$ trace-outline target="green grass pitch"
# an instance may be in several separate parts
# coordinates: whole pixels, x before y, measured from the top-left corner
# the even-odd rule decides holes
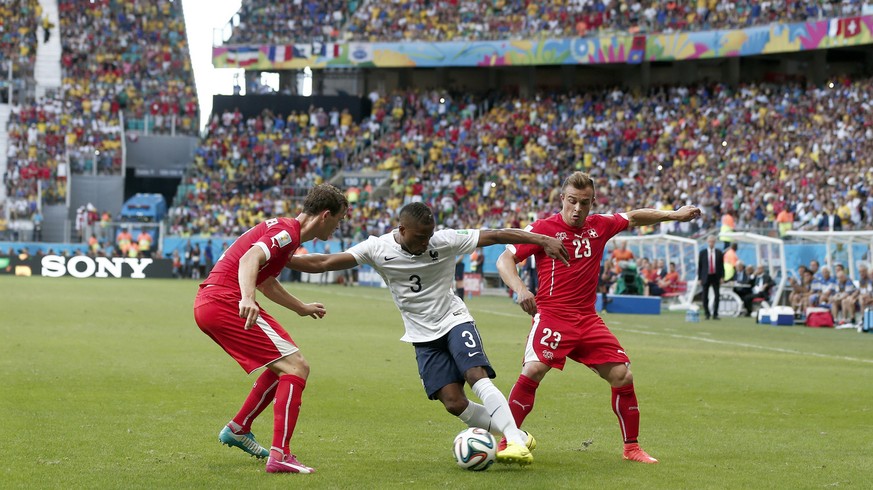
[[[425,397],[418,376],[412,347],[399,341],[403,325],[387,290],[288,285],[301,300],[324,302],[329,313],[322,321],[299,317],[264,300],[262,304],[283,323],[300,346],[312,369],[292,447],[301,460],[319,470],[315,475],[267,475],[262,463],[217,442],[217,433],[239,407],[253,380],[194,325],[191,308],[197,285],[194,281],[16,278],[0,277],[2,316],[0,323],[0,410],[4,438],[0,448],[0,488],[615,488],[869,488],[873,469],[873,336],[845,330],[760,326],[745,318],[690,324],[678,312],[657,316],[605,315],[606,320],[631,356],[642,416],[641,443],[662,464],[646,465],[622,461],[618,425],[609,405],[609,386],[586,368],[570,363],[564,372],[552,372],[539,389],[536,408],[523,427],[538,437],[535,463],[529,468],[497,466],[481,474],[457,469],[451,456],[451,441],[464,425]],[[509,298],[484,297],[468,301],[498,376],[494,383],[506,394],[517,376],[529,320]],[[270,442],[271,412],[269,408],[253,426],[263,445]]]

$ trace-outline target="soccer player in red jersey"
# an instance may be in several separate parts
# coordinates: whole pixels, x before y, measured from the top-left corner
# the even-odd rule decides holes
[[[522,371],[510,394],[509,403],[518,427],[533,408],[536,390],[543,378],[552,368],[563,369],[567,357],[596,371],[612,388],[612,408],[618,418],[624,443],[624,459],[648,463],[657,463],[656,459],[648,455],[638,445],[639,413],[628,355],[595,310],[596,290],[604,247],[610,238],[630,227],[649,225],[665,221],[689,221],[700,216],[700,210],[693,206],[685,206],[675,211],[640,209],[613,215],[589,215],[595,196],[594,182],[584,172],[575,172],[563,182],[561,197],[562,211],[550,218],[538,220],[527,227],[528,231],[555,237],[563,241],[570,254],[570,268],[560,264],[546,256],[538,246],[526,244],[509,245],[496,263],[502,280],[517,293],[517,302],[525,312],[533,316],[532,327],[526,343]],[[515,264],[532,255],[536,256],[539,284],[536,296],[531,293],[520,278]]]
[[[313,187],[304,201],[302,213],[295,218],[272,218],[258,224],[241,235],[218,260],[207,278],[201,285],[194,304],[194,315],[197,325],[239,363],[247,373],[265,367],[238,413],[219,434],[219,440],[224,444],[237,447],[258,458],[268,457],[266,471],[272,473],[313,473],[314,469],[300,463],[290,451],[290,441],[298,418],[301,399],[310,368],[296,345],[283,327],[255,301],[256,289],[270,300],[303,316],[322,318],[326,312],[321,303],[304,303],[288,292],[277,279],[289,258],[301,244],[314,238],[328,239],[348,211],[348,202],[340,190],[328,184]],[[252,422],[272,401],[274,418],[272,446],[269,451],[258,444],[251,432]]]

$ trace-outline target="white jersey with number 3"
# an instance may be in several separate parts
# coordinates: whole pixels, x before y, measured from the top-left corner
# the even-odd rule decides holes
[[[346,251],[353,255],[359,265],[370,265],[380,275],[388,286],[404,321],[405,333],[401,340],[407,342],[426,342],[440,338],[456,325],[474,321],[463,301],[454,294],[454,273],[456,256],[473,253],[478,243],[479,230],[439,230],[430,239],[427,251],[417,256],[407,253],[395,239],[396,230],[378,237],[373,236]]]

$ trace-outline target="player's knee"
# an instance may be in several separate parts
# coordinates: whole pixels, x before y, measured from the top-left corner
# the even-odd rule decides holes
[[[540,383],[550,369],[549,365],[539,362],[529,362],[525,363],[522,369],[522,374],[533,381]]]
[[[468,369],[464,374],[465,380],[471,388],[477,382],[482,379],[488,377],[487,371],[482,367],[475,367]]]
[[[443,406],[447,408],[445,410],[456,417],[462,414],[469,404],[470,403],[463,394],[442,393],[440,397],[440,401],[443,402]]]
[[[629,385],[633,383],[633,375],[629,367],[623,364],[614,364],[608,367],[602,366],[597,369],[602,378],[608,382],[613,387],[619,387]]]
[[[294,375],[304,379],[307,379],[310,372],[310,366],[303,356],[298,353],[294,355],[284,358],[271,365],[270,368],[278,375]]]
[[[305,379],[307,378],[310,372],[310,367],[308,363],[304,358],[300,357],[299,362],[295,363],[295,367],[299,372],[297,375]]]
[[[612,385],[617,387],[629,385],[633,383],[633,375],[630,369],[628,368],[626,369],[617,371],[615,374],[615,377],[611,382]]]
[[[450,398],[444,399],[442,401],[446,410],[454,416],[460,416],[464,411],[467,407],[469,402],[466,398]]]

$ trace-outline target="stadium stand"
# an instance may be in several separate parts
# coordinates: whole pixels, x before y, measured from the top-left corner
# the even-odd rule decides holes
[[[747,84],[734,89],[724,85],[660,87],[642,95],[616,89],[578,94],[545,94],[529,99],[506,97],[491,103],[485,112],[483,102],[470,98],[457,103],[448,93],[412,91],[384,98],[374,107],[373,120],[385,122],[385,131],[368,148],[349,161],[344,168],[390,170],[394,176],[387,197],[355,208],[357,213],[388,212],[409,201],[423,200],[438,210],[440,222],[447,226],[518,226],[554,211],[556,185],[569,169],[584,169],[597,178],[599,211],[632,209],[649,203],[671,208],[690,202],[699,203],[709,212],[700,227],[709,229],[718,223],[720,209],[735,209],[739,228],[772,228],[779,213],[786,209],[795,215],[794,228],[817,227],[828,202],[834,201],[846,228],[869,228],[873,222],[873,203],[869,190],[870,163],[865,152],[873,135],[868,102],[873,94],[871,79],[843,80],[830,89],[792,84]],[[262,169],[239,162],[239,178],[254,185],[245,191],[264,191],[275,184],[258,176]],[[829,177],[823,181],[813,177],[827,168]],[[793,134],[790,144],[774,134]],[[196,224],[185,223],[191,233],[199,233]],[[269,130],[257,138],[273,139]],[[677,229],[671,231],[690,233],[694,229]]]
[[[8,123],[7,167],[4,180],[12,219],[29,218],[36,209],[39,194],[45,204],[61,203],[65,199],[66,179],[69,174],[118,175],[122,167],[122,113],[128,130],[198,134],[199,113],[180,2],[169,1],[120,3],[106,0],[85,3],[72,0],[58,0],[61,42],[64,50],[61,57],[62,93],[50,93],[38,99],[25,98],[24,103],[13,106]],[[40,11],[37,2],[20,2],[20,13],[18,32],[30,42],[21,44],[18,64],[24,55],[32,66],[35,38],[35,20]],[[4,36],[10,46],[16,42],[16,36]],[[9,56],[7,43],[3,43],[5,56]],[[34,19],[22,16],[33,11]]]
[[[181,2],[162,0],[154,2],[119,2],[100,0],[86,4],[73,0],[58,0],[64,52],[62,60],[67,98],[76,108],[87,114],[90,110],[116,113],[123,110],[129,129],[145,129],[145,125],[156,132],[170,132],[175,123],[175,131],[187,134],[197,134],[199,121],[198,110]],[[101,29],[89,28],[96,25]]]
[[[177,204],[170,211],[170,233],[183,236],[203,234],[222,236],[238,235],[264,218],[290,212],[284,208],[288,199],[305,195],[310,187],[332,177],[358,145],[369,140],[370,126],[354,124],[344,113],[331,116],[330,111],[312,107],[309,112],[292,113],[287,116],[266,111],[261,115],[244,120],[240,112],[215,114],[208,127],[208,134],[196,151],[194,164],[179,190]]]
[[[349,40],[360,41],[437,41],[554,38],[615,33],[663,33],[694,30],[729,29],[778,22],[799,22],[831,16],[857,16],[861,11],[863,1],[823,2],[813,0],[760,2],[753,0],[722,2],[710,0],[653,1],[568,0],[548,2],[526,0],[501,0],[490,2],[467,0],[446,0],[427,2],[419,0],[303,1],[277,3],[264,0],[244,0],[239,15],[239,21],[227,44],[267,44],[290,40],[297,42]]]
[[[305,0],[298,0],[286,2],[276,2],[268,0],[244,0],[238,13],[240,21],[228,42],[234,44],[259,43],[273,43],[293,39],[303,39],[313,41],[325,41],[339,39],[340,30],[347,19],[350,8],[354,10],[353,2],[346,0],[329,0],[325,1]]]
[[[356,208],[356,213],[387,213],[405,203],[421,199],[438,210],[440,222],[448,226],[518,226],[555,211],[556,184],[571,169],[585,169],[597,178],[599,211],[628,210],[648,204],[672,208],[688,202],[700,203],[708,212],[702,228],[717,226],[720,208],[735,210],[740,229],[770,226],[784,209],[795,215],[793,227],[817,227],[828,202],[835,201],[834,209],[844,217],[844,227],[867,228],[873,224],[873,204],[869,190],[870,164],[865,156],[873,134],[867,101],[871,96],[871,79],[842,80],[831,89],[791,84],[748,84],[733,89],[724,85],[659,87],[643,95],[614,89],[578,94],[542,94],[533,98],[501,97],[488,105],[470,97],[457,103],[448,93],[412,91],[387,97],[373,109],[376,122],[391,113],[389,128],[364,151],[350,159],[345,168],[391,170],[394,176],[387,198]],[[251,187],[262,190],[268,181],[253,181]],[[827,169],[829,177],[823,181],[814,177]],[[695,231],[689,228],[672,230],[687,233]],[[783,142],[791,134],[791,145]]]
[[[794,82],[790,77],[771,83],[655,85],[644,91],[612,87],[571,90],[478,95],[468,91],[377,88],[371,116],[358,122],[330,107],[314,107],[305,113],[267,113],[247,118],[235,113],[214,114],[169,214],[169,234],[186,237],[237,235],[261,217],[287,211],[284,202],[341,171],[382,170],[392,175],[381,187],[366,181],[352,191],[356,204],[344,229],[353,235],[377,234],[391,227],[396,209],[408,202],[425,201],[437,211],[440,225],[455,227],[521,226],[556,211],[557,184],[571,169],[589,170],[597,181],[597,213],[651,205],[669,209],[692,201],[706,209],[705,219],[692,225],[666,225],[663,230],[686,234],[716,227],[725,209],[734,211],[737,229],[774,227],[776,221],[791,229],[819,229],[825,212],[839,214],[844,230],[873,227],[873,197],[870,192],[871,78],[834,77],[826,86]],[[13,219],[32,216],[40,192],[44,203],[63,202],[66,175],[120,173],[123,130],[197,134],[197,106],[180,1],[132,2],[59,0],[64,93],[21,105],[10,114],[8,156],[10,162],[4,183]],[[228,44],[344,40],[461,40],[571,37],[624,32],[664,32],[735,27],[860,14],[863,2],[651,2],[562,1],[543,3],[515,0],[493,2],[392,0],[267,2],[245,0]],[[4,26],[18,24],[17,37],[4,35],[0,61],[34,54],[17,39],[35,46],[39,14],[35,0],[14,2],[22,14],[3,19]]]
[[[37,0],[11,0],[0,3],[0,103],[7,102],[9,85],[15,80],[30,79],[33,75],[32,69],[36,56],[37,38],[41,9]],[[8,77],[12,69],[12,78]]]

